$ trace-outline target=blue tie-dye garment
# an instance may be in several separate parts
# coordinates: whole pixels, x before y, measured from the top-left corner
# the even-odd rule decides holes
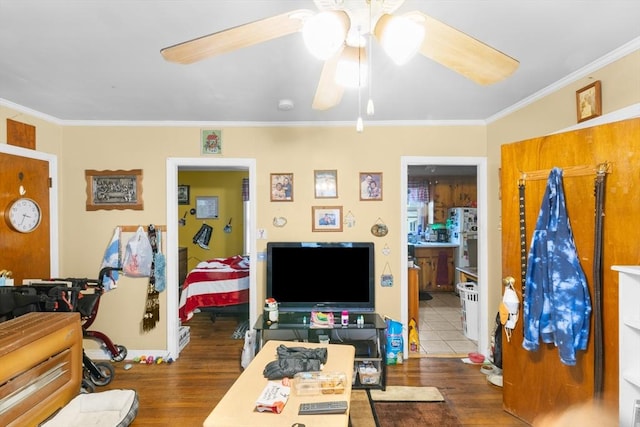
[[[591,302],[585,274],[580,264],[566,208],[562,177],[562,169],[554,168],[549,175],[547,186],[532,239],[528,259],[523,306],[524,338],[522,346],[527,350],[532,351],[538,350],[540,337],[544,343],[554,343],[558,349],[561,361],[566,365],[572,366],[576,364],[576,350],[586,350],[588,341],[591,308]]]

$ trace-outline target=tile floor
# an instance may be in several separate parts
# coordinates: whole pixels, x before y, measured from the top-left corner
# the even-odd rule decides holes
[[[433,299],[426,301],[420,301],[418,330],[420,341],[420,348],[419,355],[435,355],[466,354],[473,351],[477,351],[477,341],[471,340],[466,337],[462,329],[460,296],[453,293],[432,293]]]

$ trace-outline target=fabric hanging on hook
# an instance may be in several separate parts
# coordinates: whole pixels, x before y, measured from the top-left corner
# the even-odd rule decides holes
[[[581,266],[567,212],[563,184],[562,169],[553,168],[549,175],[546,189],[531,242],[528,258],[525,293],[523,299],[523,313],[524,331],[523,348],[529,351],[537,351],[540,339],[545,343],[553,343],[558,348],[561,363],[573,367],[576,363],[576,350],[586,350],[589,336],[590,316],[592,309],[586,277]]]
[[[201,247],[202,249],[209,250],[209,246],[210,240],[212,236],[213,228],[207,224],[203,223],[201,227],[198,231],[193,238],[193,243]]]
[[[151,268],[151,272],[149,276],[149,281],[147,289],[147,296],[142,324],[144,333],[153,329],[160,320],[159,297],[159,294],[155,287],[156,278],[154,274],[155,270],[155,262],[152,261]],[[158,240],[157,231],[154,225],[152,224],[148,226],[148,239],[154,255],[158,252]]]
[[[121,230],[120,227],[116,227],[111,240],[105,252],[101,266],[101,269],[106,267],[121,268],[120,251],[120,234]],[[117,270],[112,270],[104,275],[102,283],[104,290],[107,291],[117,288],[117,281],[119,277],[119,274]]]

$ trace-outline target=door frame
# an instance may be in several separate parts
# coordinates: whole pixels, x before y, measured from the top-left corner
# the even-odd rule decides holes
[[[406,195],[408,191],[408,166],[421,165],[450,166],[455,165],[476,166],[477,202],[478,223],[485,225],[478,228],[478,277],[479,319],[478,351],[484,354],[488,346],[489,334],[488,311],[488,249],[487,242],[488,238],[487,219],[488,215],[487,184],[487,157],[434,157],[402,156],[400,171],[400,195]],[[407,219],[408,205],[406,197],[401,197],[400,212],[401,248],[400,252],[401,268],[401,322],[406,325],[409,321],[408,316],[408,234]],[[404,330],[404,347],[405,358],[408,356],[408,330]]]
[[[190,170],[205,171],[209,172],[220,171],[240,170],[249,172],[249,181],[248,224],[245,224],[245,241],[249,243],[250,270],[249,305],[249,324],[254,324],[257,319],[257,277],[257,266],[256,234],[252,231],[256,229],[256,160],[249,158],[166,158],[166,217],[167,221],[166,246],[167,258],[166,262],[167,284],[167,309],[166,313],[167,325],[167,348],[170,355],[176,360],[179,356],[178,271],[178,226],[179,222],[178,207],[178,171]]]
[[[20,147],[7,144],[0,143],[0,153],[39,160],[48,162],[49,168],[49,176],[51,180],[51,185],[49,191],[49,199],[50,247],[49,251],[50,255],[50,273],[51,277],[59,277],[59,228],[58,224],[59,220],[58,213],[58,173],[57,156],[50,154]]]

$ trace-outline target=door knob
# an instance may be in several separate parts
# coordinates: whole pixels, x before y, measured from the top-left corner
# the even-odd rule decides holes
[[[515,279],[511,276],[507,276],[503,278],[503,285],[506,286],[514,286],[515,284]]]

